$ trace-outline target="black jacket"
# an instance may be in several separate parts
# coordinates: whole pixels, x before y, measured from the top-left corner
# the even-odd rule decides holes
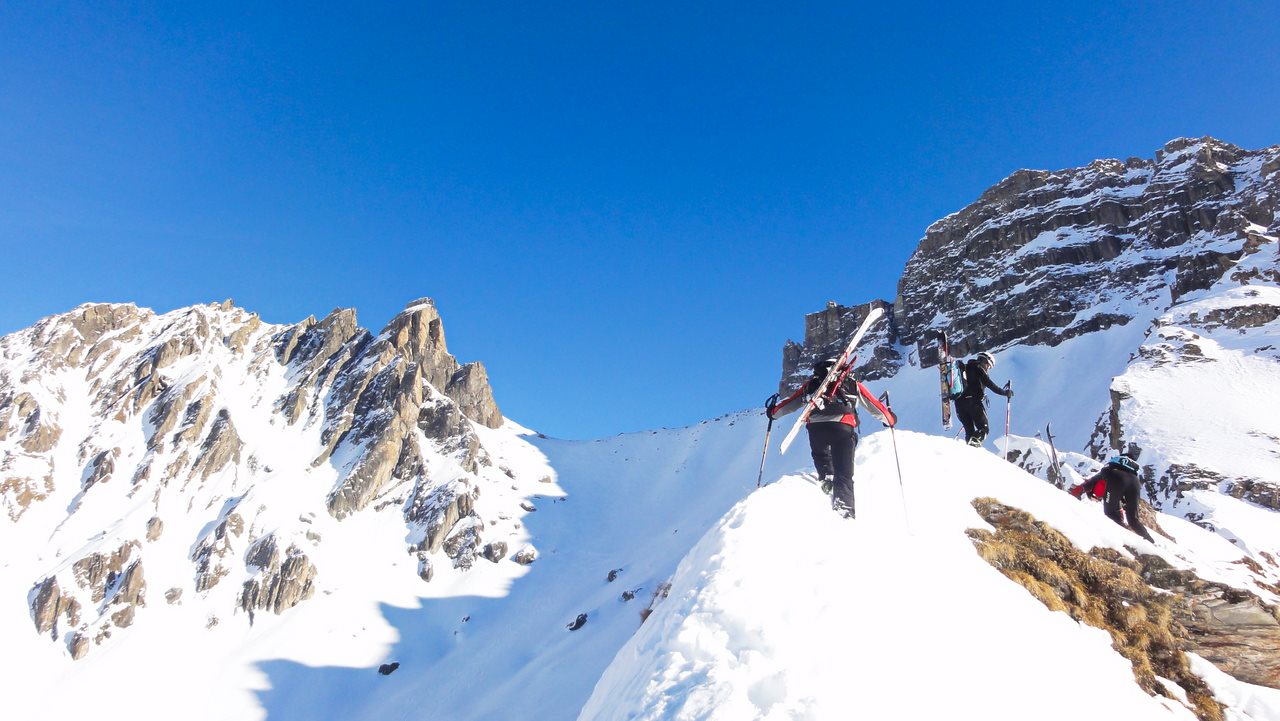
[[[985,397],[984,387],[991,389],[993,393],[1003,396],[1007,395],[1005,389],[997,385],[992,381],[980,362],[976,358],[968,361],[964,364],[964,379],[965,389],[960,397],[981,400]]]

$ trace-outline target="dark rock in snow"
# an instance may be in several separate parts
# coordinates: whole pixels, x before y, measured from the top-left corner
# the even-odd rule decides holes
[[[501,541],[497,541],[486,544],[482,551],[482,556],[493,563],[497,563],[507,556],[507,544]]]

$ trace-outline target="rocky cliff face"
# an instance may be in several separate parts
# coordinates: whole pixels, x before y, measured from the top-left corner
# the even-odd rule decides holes
[[[1250,152],[1212,138],[1172,140],[1151,159],[1098,160],[1085,167],[1056,171],[1020,170],[983,193],[973,204],[931,225],[905,267],[892,308],[893,321],[879,338],[869,338],[864,345],[878,348],[886,340],[902,346],[925,346],[933,329],[946,328],[957,356],[1018,345],[1057,345],[1067,339],[1148,318],[1135,318],[1133,307],[1169,308],[1194,292],[1209,289],[1225,277],[1247,255],[1260,252],[1274,260],[1275,247],[1268,238],[1280,233],[1280,146]],[[788,342],[783,351],[783,382],[815,356],[830,352],[852,333],[858,312],[835,304],[806,317],[803,343]],[[874,358],[859,358],[873,369],[869,377],[892,375],[893,364],[904,359],[879,349]],[[1278,281],[1276,266],[1263,264],[1233,278],[1238,283]],[[926,366],[932,364],[927,352],[919,358]],[[1264,306],[1257,319],[1274,312]]]
[[[1055,172],[1020,170],[982,194],[974,204],[931,225],[904,270],[894,308],[905,343],[919,343],[929,329],[942,325],[949,329],[956,352],[963,355],[1015,345],[1056,345],[1067,339],[1135,321],[1133,305],[1169,306],[1218,282],[1241,257],[1264,244],[1263,235],[1275,235],[1280,198],[1280,146],[1250,152],[1212,138],[1172,140],[1152,159],[1100,160],[1083,167]]]
[[[872,380],[892,375],[902,363],[897,325],[892,314],[893,306],[885,301],[876,301],[855,307],[847,307],[830,300],[825,310],[807,315],[805,319],[805,339],[803,344],[788,340],[783,349],[783,373],[779,389],[789,393],[810,376],[815,361],[839,356],[855,332],[872,308],[881,307],[885,312],[886,321],[882,321],[868,331],[861,344],[856,361],[860,379]]]
[[[479,548],[497,548],[520,527],[518,500],[496,505],[485,518],[475,500],[494,482],[512,486],[511,471],[498,467],[477,432],[504,424],[481,364],[459,364],[446,348],[441,318],[429,298],[413,302],[376,335],[358,327],[353,311],[340,310],[290,326],[273,326],[228,303],[189,308],[162,315],[130,305],[91,304],[0,340],[0,507],[8,523],[46,528],[57,554],[32,581],[28,599],[34,630],[64,642],[75,659],[132,624],[163,592],[167,603],[207,603],[211,627],[222,616],[268,611],[277,615],[313,596],[325,569],[315,560],[324,543],[319,530],[360,514],[392,511],[417,565],[469,568]]]

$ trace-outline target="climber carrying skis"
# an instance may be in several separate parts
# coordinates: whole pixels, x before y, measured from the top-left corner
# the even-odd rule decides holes
[[[1071,488],[1069,492],[1078,499],[1086,492],[1094,498],[1101,496],[1103,500],[1104,513],[1116,523],[1129,528],[1153,544],[1154,540],[1138,518],[1141,486],[1137,475],[1139,467],[1137,462],[1138,450],[1129,450],[1111,458],[1098,473],[1084,482]]]
[[[964,390],[961,395],[954,400],[956,414],[964,427],[966,442],[972,446],[980,447],[988,435],[989,426],[984,405],[986,388],[999,395],[1012,399],[1013,393],[1009,382],[1002,389],[992,381],[988,374],[995,364],[995,359],[990,353],[982,352],[963,365]]]
[[[896,415],[850,374],[851,367],[834,368],[838,360],[833,358],[815,362],[811,379],[785,399],[766,405],[766,415],[772,419],[784,414],[783,409],[801,397],[812,395],[831,371],[838,374],[821,398],[817,399],[806,426],[815,467],[825,492],[830,485],[833,509],[849,519],[855,516],[854,488],[853,483],[854,454],[858,440],[858,422],[857,406],[861,404],[886,426],[896,426]],[[795,404],[794,410],[803,404]]]

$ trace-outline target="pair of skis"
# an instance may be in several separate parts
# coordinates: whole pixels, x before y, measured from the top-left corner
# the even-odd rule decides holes
[[[949,431],[952,427],[952,417],[951,390],[955,385],[954,381],[955,365],[949,351],[949,342],[945,331],[939,330],[940,343],[938,353],[939,362],[942,422],[944,431]]]
[[[833,384],[848,374],[849,370],[847,366],[851,364],[855,349],[872,324],[883,316],[883,308],[875,307],[870,310],[855,334],[834,365],[830,368],[818,387],[806,403],[799,418],[783,440],[780,446],[780,453],[785,454],[802,427],[806,425],[810,416]]]

